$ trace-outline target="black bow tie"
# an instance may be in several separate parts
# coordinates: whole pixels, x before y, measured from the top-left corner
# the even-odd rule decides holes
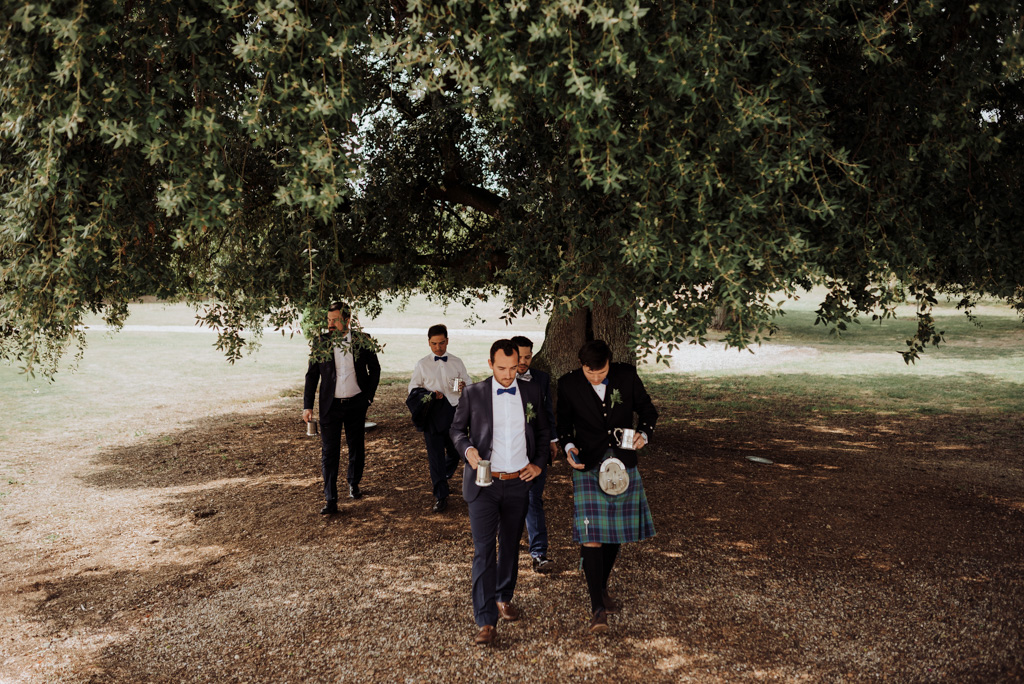
[[[444,356],[434,356],[434,361],[440,361],[447,362],[448,358],[447,354]]]

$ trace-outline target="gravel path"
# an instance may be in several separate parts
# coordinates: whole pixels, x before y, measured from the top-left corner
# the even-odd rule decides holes
[[[525,619],[500,625],[495,647],[475,648],[469,582],[472,547],[465,504],[455,495],[446,514],[433,515],[422,437],[408,424],[402,382],[385,387],[373,409],[364,499],[343,504],[341,516],[319,517],[318,442],[304,437],[295,396],[204,418],[202,406],[163,416],[166,429],[143,440],[86,438],[70,446],[54,434],[16,454],[2,454],[4,473],[21,470],[22,485],[3,501],[0,543],[0,682],[199,682],[208,681],[495,682],[1020,681],[1024,676],[1024,478],[1020,449],[1024,420],[860,415],[779,419],[767,405],[762,413],[698,417],[683,413],[684,402],[657,396],[664,426],[641,464],[657,530],[655,539],[625,547],[610,584],[626,606],[606,639],[587,636],[586,593],[569,530],[571,490],[564,462],[552,471],[546,497],[556,574],[534,575],[524,552],[516,600]],[[774,465],[754,465],[748,455],[766,456]]]

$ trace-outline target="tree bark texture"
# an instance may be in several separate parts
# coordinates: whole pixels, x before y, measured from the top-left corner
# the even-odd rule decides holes
[[[536,354],[532,365],[551,374],[553,386],[562,375],[579,367],[578,354],[579,348],[586,342],[596,339],[602,339],[608,343],[612,350],[613,361],[637,364],[636,352],[630,343],[630,336],[633,326],[633,317],[629,314],[624,315],[617,307],[599,305],[594,307],[578,309],[568,316],[551,315],[547,324],[543,344]]]
[[[721,331],[727,330],[731,321],[735,319],[734,312],[727,306],[721,304],[715,307],[715,312],[714,317],[710,326],[712,330]]]

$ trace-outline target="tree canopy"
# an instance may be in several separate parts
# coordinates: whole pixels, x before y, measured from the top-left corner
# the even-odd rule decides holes
[[[238,354],[242,330],[289,322],[341,296],[370,311],[417,288],[445,297],[505,296],[509,316],[549,308],[560,321],[583,320],[597,333],[619,326],[631,347],[704,338],[717,307],[730,308],[728,342],[744,347],[770,331],[779,300],[817,283],[828,287],[820,319],[839,325],[864,312],[887,313],[908,295],[921,301],[921,324],[907,358],[936,337],[927,310],[937,292],[955,293],[967,307],[980,294],[1022,304],[1024,232],[1019,229],[1024,158],[1024,17],[1020,2],[813,2],[469,1],[113,0],[101,3],[4,1],[0,45],[0,356],[30,367],[52,368],[89,312],[122,324],[130,300],[146,294],[197,302],[229,355]]]

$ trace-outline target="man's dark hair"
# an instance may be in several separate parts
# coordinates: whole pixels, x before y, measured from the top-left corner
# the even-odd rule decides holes
[[[511,339],[499,339],[493,343],[490,349],[490,361],[493,363],[496,351],[501,350],[506,355],[510,356],[514,355],[518,358],[518,347]]]
[[[612,353],[610,348],[606,342],[602,340],[593,340],[584,344],[580,349],[578,353],[578,358],[581,364],[593,370],[599,370],[612,361]]]
[[[519,335],[521,336],[514,336],[511,338],[511,342],[518,347],[527,347],[533,350],[533,342],[529,338]]]
[[[340,301],[333,301],[328,308],[328,312],[341,311],[342,317],[345,319],[351,319],[351,309],[347,303]]]
[[[442,324],[431,325],[427,332],[428,339],[438,335],[443,335],[446,339],[448,336],[448,332],[446,326]]]

